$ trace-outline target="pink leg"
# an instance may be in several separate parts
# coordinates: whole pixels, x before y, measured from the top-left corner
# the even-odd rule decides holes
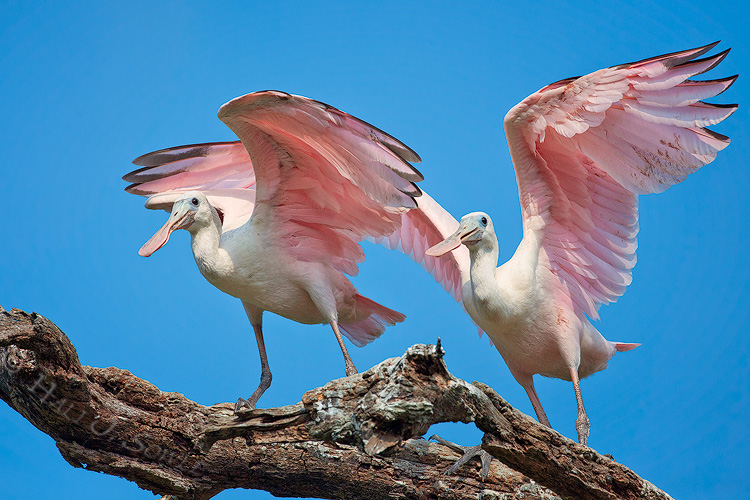
[[[356,368],[352,361],[344,343],[341,333],[340,333],[337,321],[332,321],[330,323],[343,354],[345,361],[346,369],[346,375],[348,376],[353,375],[358,373]]]
[[[235,405],[235,414],[243,408],[254,410],[258,401],[263,394],[270,386],[272,380],[272,376],[268,362],[262,330],[262,311],[251,305],[243,302],[243,305],[253,328],[255,334],[259,352],[262,370],[259,386],[247,400],[239,398]]]
[[[576,427],[580,444],[586,445],[590,429],[590,422],[586,414],[582,398],[578,374],[576,368],[571,368],[570,371],[573,384],[576,396],[578,409],[578,416],[576,422]]]
[[[528,384],[522,384],[525,389],[534,409],[537,416],[538,421],[546,426],[552,428],[549,421],[539,399],[534,386],[532,377],[529,377],[529,381]]]

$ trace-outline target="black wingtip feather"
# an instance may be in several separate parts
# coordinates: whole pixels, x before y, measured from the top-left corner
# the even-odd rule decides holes
[[[411,168],[418,178],[419,179],[413,182],[419,182],[424,181],[425,178],[421,171],[416,168],[413,166],[411,166]]]
[[[407,174],[401,171],[391,168],[391,170],[402,178],[409,181],[413,183],[416,182],[420,182],[424,181],[424,175],[417,169],[412,165],[404,161],[404,165],[408,166],[411,170],[411,174]]]
[[[205,156],[211,146],[222,145],[231,145],[240,141],[225,141],[223,142],[199,143],[172,147],[159,150],[144,154],[133,160],[132,163],[139,166],[152,167],[188,158]]]
[[[717,80],[717,81],[721,82],[730,81],[730,82],[723,91],[716,95],[719,95],[729,89],[736,81],[739,77],[739,74],[735,74],[735,75],[721,79]]]
[[[417,163],[421,162],[420,156],[411,148],[390,134],[375,126],[366,121],[344,112],[337,110],[338,111],[345,114],[355,120],[376,131],[392,141],[392,143],[384,142],[380,143],[410,166],[408,162]]]
[[[692,83],[706,85],[729,82],[723,90],[717,94],[711,97],[715,97],[725,92],[735,83],[739,76],[739,73],[731,76],[723,78],[718,79],[706,80],[693,80],[689,79],[682,83]],[[681,83],[677,86],[682,85]]]
[[[700,103],[709,107],[718,108],[725,108],[723,109],[730,108],[737,109],[739,105],[737,104],[710,103],[703,101],[699,101]]]
[[[153,168],[154,167],[144,167],[130,172],[121,177],[123,181],[134,183],[138,183],[138,179],[135,178],[140,174]]]
[[[412,182],[411,184],[415,192],[409,193],[410,192],[400,191],[403,193],[409,196],[414,199],[415,198],[422,196],[423,193],[417,184],[416,184]]]
[[[673,66],[676,67],[680,67],[694,65],[703,63],[709,61],[714,61],[707,68],[700,72],[695,74],[701,74],[709,71],[714,68],[724,60],[731,50],[731,48],[729,48],[715,55],[700,59],[692,60]]]
[[[132,194],[139,195],[148,194],[148,193],[141,191],[137,189],[141,184],[139,183],[134,183],[129,185],[124,189],[127,193]]]
[[[263,94],[272,95],[281,100],[294,99],[301,99],[305,102],[314,104],[320,107],[327,112],[339,115],[347,119],[353,120],[376,132],[381,136],[380,141],[372,136],[370,139],[380,144],[387,149],[403,162],[404,165],[414,170],[415,175],[405,175],[400,172],[396,172],[407,180],[413,181],[420,176],[423,181],[423,177],[419,172],[414,169],[410,163],[416,163],[421,162],[420,156],[412,149],[405,144],[381,129],[362,119],[345,112],[331,105],[319,100],[275,90],[266,90],[244,95],[231,100],[220,108],[219,113],[219,117],[224,122],[224,118],[230,114],[229,110],[238,105],[242,101],[259,98]]]
[[[669,62],[666,66],[673,67],[685,63],[708,52],[719,44],[721,40],[720,40],[704,46],[691,49],[677,51],[643,59],[641,60],[620,64],[612,67],[618,69],[634,66],[662,59]],[[691,54],[682,56],[679,55],[686,53],[686,52]]]
[[[728,143],[730,142],[730,138],[727,136],[714,131],[708,128],[704,127],[700,129],[708,135],[715,139],[723,142]]]
[[[312,101],[324,107],[327,111],[331,111],[339,113],[360,123],[372,129],[381,134],[393,143],[382,142],[380,143],[405,162],[417,163],[421,162],[420,156],[411,148],[390,134],[362,119],[345,112],[335,107],[321,101],[310,99]]]

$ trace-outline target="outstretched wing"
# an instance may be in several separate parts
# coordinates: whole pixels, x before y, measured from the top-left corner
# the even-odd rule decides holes
[[[463,286],[470,280],[470,258],[468,249],[463,245],[446,254],[439,256],[426,255],[426,250],[441,242],[457,231],[460,223],[430,196],[424,191],[417,201],[418,207],[403,213],[401,217],[401,223],[394,232],[387,236],[372,239],[373,242],[381,244],[387,248],[401,251],[423,267],[463,308],[472,307],[471,303],[464,303],[462,293]],[[483,336],[483,330],[477,326],[479,336]]]
[[[144,167],[124,175],[123,180],[134,183],[126,188],[126,192],[149,197],[145,206],[150,209],[163,209],[170,212],[175,200],[184,192],[194,190],[204,191],[211,205],[218,210],[222,218],[223,231],[227,231],[243,225],[251,216],[255,202],[256,177],[250,159],[241,141],[199,144],[174,147],[145,154],[133,160],[133,164]]]
[[[720,94],[735,81],[736,76],[718,80],[694,81],[688,78],[714,68],[729,51],[699,60],[694,59],[714,48],[715,44],[604,69],[582,77],[568,79],[546,86],[517,105],[506,115],[504,124],[518,183],[524,223],[524,237],[532,232],[541,239],[540,266],[547,267],[556,278],[554,285],[563,297],[570,297],[570,306],[579,317],[584,313],[597,320],[599,305],[616,301],[630,283],[636,259],[638,220],[637,194],[662,192],[713,160],[718,152],[729,144],[729,139],[704,127],[724,121],[738,106],[710,104],[700,100]]]
[[[397,249],[410,257],[432,275],[435,280],[458,302],[462,304],[462,285],[469,280],[470,257],[467,249],[463,246],[440,257],[426,255],[425,251],[448,237],[458,229],[460,223],[424,191],[417,201],[418,207],[401,215],[401,223],[392,234],[372,240],[390,249]]]
[[[136,194],[151,194],[147,207],[161,208],[175,198],[174,191],[197,189],[205,192],[212,203],[219,195],[234,200],[231,206],[216,205],[223,212],[225,229],[230,221],[235,224],[252,216],[274,228],[275,234],[297,259],[327,261],[338,270],[354,275],[364,256],[358,242],[367,237],[376,238],[393,232],[400,223],[402,212],[416,206],[414,198],[422,194],[414,183],[424,178],[409,162],[419,162],[419,156],[405,145],[376,127],[321,102],[276,91],[262,91],[237,98],[220,107],[219,116],[238,136],[242,142],[189,146],[156,152],[140,157],[136,162],[147,167],[126,175],[125,179],[138,183],[126,189]]]

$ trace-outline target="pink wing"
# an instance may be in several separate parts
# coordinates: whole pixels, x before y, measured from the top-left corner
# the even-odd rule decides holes
[[[439,257],[426,255],[425,251],[455,233],[459,226],[459,222],[430,196],[424,191],[417,201],[418,207],[401,214],[401,223],[395,231],[388,236],[372,239],[376,243],[381,244],[388,248],[401,251],[423,267],[458,302],[466,309],[462,295],[463,285],[470,280],[470,256],[467,248],[463,245],[456,249]],[[479,336],[483,336],[483,331],[477,326]]]
[[[251,216],[255,202],[256,177],[250,159],[241,141],[200,144],[174,147],[146,154],[135,159],[132,163],[145,167],[126,174],[122,179],[135,183],[125,188],[128,193],[149,196],[145,207],[152,209],[162,209],[170,211],[175,200],[184,192],[194,190],[204,191],[211,204],[221,213],[224,232],[243,225]]]
[[[713,160],[718,152],[729,144],[729,139],[704,127],[724,121],[738,106],[709,104],[699,100],[719,95],[735,81],[736,76],[719,80],[693,81],[687,79],[713,68],[725,57],[728,51],[700,60],[693,60],[714,47],[716,43],[704,47],[665,55],[601,70],[582,77],[568,79],[546,86],[517,105],[506,115],[504,125],[516,173],[524,222],[524,236],[532,232],[541,238],[540,266],[547,267],[556,278],[554,285],[560,297],[569,297],[569,305],[580,318],[583,313],[597,320],[599,305],[616,301],[630,283],[636,259],[638,220],[637,194],[662,192]]]
[[[238,136],[242,142],[206,144],[174,148],[148,154],[136,159],[135,163],[146,167],[125,176],[125,180],[137,183],[126,189],[135,194],[152,195],[146,206],[150,208],[168,208],[180,192],[193,189],[204,190],[212,203],[223,212],[225,230],[243,223],[250,217],[265,218],[293,255],[301,260],[327,261],[338,270],[355,276],[365,255],[357,242],[366,237],[375,238],[392,233],[400,223],[402,211],[416,206],[414,198],[422,194],[414,183],[424,178],[408,163],[420,161],[419,156],[405,145],[377,128],[321,102],[276,91],[266,91],[249,94],[235,99],[220,107],[219,116]]]
[[[417,199],[418,208],[401,214],[401,225],[390,235],[372,240],[391,249],[397,249],[413,259],[432,275],[455,300],[462,304],[462,286],[469,278],[470,257],[466,248],[462,246],[455,250],[440,257],[426,255],[425,251],[443,240],[455,232],[459,226],[459,222],[425,192]]]

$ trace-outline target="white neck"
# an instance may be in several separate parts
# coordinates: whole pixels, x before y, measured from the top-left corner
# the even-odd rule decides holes
[[[190,229],[192,251],[196,262],[202,274],[207,277],[216,274],[223,266],[223,256],[219,251],[221,240],[221,222],[216,212],[212,209],[212,217],[210,222],[202,224],[194,229],[195,225]]]
[[[496,276],[498,257],[498,246],[496,241],[482,241],[469,248],[471,261],[470,270],[471,283],[474,305],[480,315],[489,319],[494,319],[508,315],[508,300],[505,293],[498,282]]]

